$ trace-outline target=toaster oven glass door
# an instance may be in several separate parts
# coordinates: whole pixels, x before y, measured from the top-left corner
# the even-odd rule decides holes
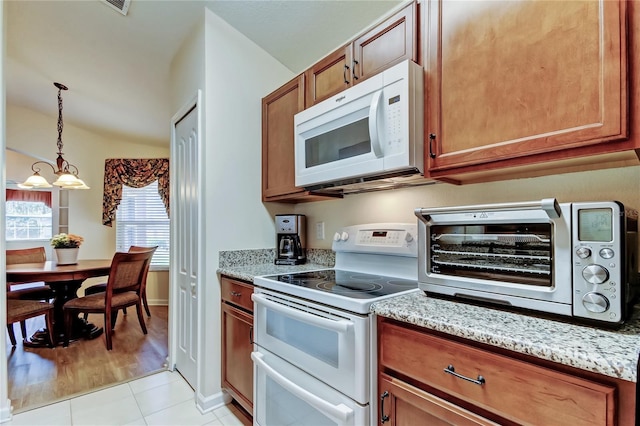
[[[430,260],[430,269],[431,273],[496,281],[502,281],[542,287],[553,287],[553,262],[552,225],[548,223],[524,223],[510,224],[503,223],[499,224],[467,225],[431,225],[429,254]]]

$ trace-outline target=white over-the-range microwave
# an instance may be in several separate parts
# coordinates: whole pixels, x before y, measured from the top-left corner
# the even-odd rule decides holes
[[[408,59],[362,82],[295,115],[295,185],[309,189],[316,189],[407,175],[419,175],[423,173],[423,78],[423,68]]]

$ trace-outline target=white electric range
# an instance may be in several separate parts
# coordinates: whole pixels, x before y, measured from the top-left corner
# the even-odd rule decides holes
[[[392,296],[419,291],[417,281],[417,224],[383,223],[350,226],[339,230],[335,235],[332,247],[336,255],[335,268],[295,273],[255,277],[254,304],[254,424],[263,426],[287,424],[304,425],[357,425],[376,424],[376,377],[375,324],[369,311],[372,303]]]

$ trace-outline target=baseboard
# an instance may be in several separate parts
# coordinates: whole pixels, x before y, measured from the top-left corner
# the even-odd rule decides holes
[[[0,423],[6,422],[11,420],[12,419],[11,406],[11,402],[8,398],[4,403],[4,404],[0,405]]]
[[[168,299],[150,299],[148,298],[147,300],[149,305],[152,306],[168,306],[169,302],[168,303]]]
[[[231,402],[231,398],[225,391],[221,391],[210,396],[206,397],[198,392],[196,392],[196,405],[199,410],[203,413],[210,412]]]

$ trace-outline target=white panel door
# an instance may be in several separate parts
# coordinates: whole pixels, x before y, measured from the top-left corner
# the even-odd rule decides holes
[[[198,215],[199,208],[198,187],[198,116],[197,109],[193,108],[175,125],[174,154],[172,167],[175,167],[174,177],[176,181],[173,186],[175,190],[174,199],[175,203],[171,207],[175,222],[174,242],[176,263],[174,275],[177,279],[177,297],[173,308],[176,309],[177,322],[175,331],[177,339],[175,364],[177,369],[195,390],[196,388],[197,366],[198,311],[197,303],[199,280],[198,267],[199,230]]]

